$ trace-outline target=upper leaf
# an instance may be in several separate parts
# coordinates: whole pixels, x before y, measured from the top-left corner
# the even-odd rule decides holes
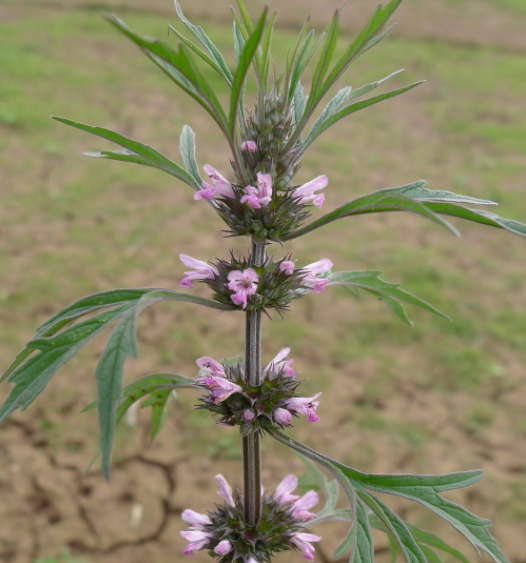
[[[397,284],[386,282],[380,279],[381,272],[377,271],[356,271],[352,272],[338,272],[332,273],[327,277],[330,280],[328,285],[340,285],[347,288],[354,294],[361,289],[375,295],[392,308],[396,315],[408,324],[412,326],[412,322],[407,315],[406,311],[400,301],[403,301],[418,306],[449,320],[449,317],[425,301],[406,291]]]
[[[118,133],[102,127],[93,126],[58,117],[52,117],[57,121],[105,139],[124,147],[124,151],[113,151],[91,152],[85,154],[88,156],[102,158],[139,164],[157,169],[172,175],[181,180],[197,191],[201,189],[201,185],[192,175],[187,172],[180,166],[170,160],[153,148],[140,142],[129,139]]]
[[[212,65],[230,87],[232,84],[233,76],[223,56],[219,50],[210,39],[202,27],[191,23],[184,15],[178,1],[174,0],[176,13],[180,20],[189,30],[194,36],[205,48],[207,50],[214,65]]]
[[[181,44],[178,51],[173,50],[167,43],[138,34],[113,14],[106,17],[110,23],[142,49],[144,53],[180,87],[198,102],[213,118],[228,138],[227,118],[213,89],[194,63],[187,46]]]
[[[195,153],[196,152],[195,135],[192,129],[187,124],[183,128],[180,139],[180,152],[187,171],[194,180],[199,186],[202,186],[202,179],[200,175]]]
[[[238,114],[238,109],[246,77],[247,74],[260,42],[265,28],[268,9],[265,9],[255,29],[247,40],[239,57],[236,70],[233,78],[230,108],[229,131],[232,139],[235,132]]]
[[[404,94],[424,82],[420,81],[385,93],[359,102],[346,104],[343,102],[338,105],[343,109],[330,108],[329,114],[323,114],[313,127],[307,138],[301,146],[300,154],[303,154],[310,145],[323,133],[333,125],[344,118],[352,114],[386,100]],[[352,99],[349,91],[348,97]]]
[[[454,227],[446,221],[442,219],[422,202],[409,198],[397,191],[411,187],[422,187],[427,184],[423,181],[418,182],[390,190],[380,190],[369,195],[358,198],[343,205],[306,226],[299,229],[282,238],[284,240],[292,240],[337,220],[346,217],[357,215],[391,211],[409,211],[420,215],[434,222],[443,226],[458,236],[458,233]]]
[[[514,220],[506,219],[486,211],[462,207],[459,203],[467,203],[479,205],[495,205],[495,202],[456,194],[448,191],[429,190],[425,187],[427,183],[423,180],[414,183],[399,187],[380,190],[369,195],[358,198],[347,203],[307,225],[290,233],[282,240],[291,240],[344,217],[380,212],[407,211],[417,213],[435,222],[444,226],[458,236],[457,230],[449,223],[440,218],[439,214],[460,218],[486,225],[504,229],[522,237],[526,237],[526,225]]]

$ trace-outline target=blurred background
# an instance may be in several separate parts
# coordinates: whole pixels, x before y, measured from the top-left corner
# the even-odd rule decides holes
[[[365,296],[359,302],[343,291],[331,290],[298,302],[285,320],[264,321],[264,361],[269,361],[282,346],[290,345],[307,392],[323,391],[318,425],[298,424],[291,434],[325,453],[364,471],[437,472],[482,468],[486,473],[483,483],[450,497],[495,522],[494,533],[512,563],[526,563],[526,380],[526,331],[525,242],[504,232],[463,223],[461,241],[421,218],[396,214],[341,221],[273,252],[275,256],[290,250],[303,265],[328,255],[338,269],[381,269],[387,279],[428,300],[452,317],[452,323],[413,309],[414,330],[402,324],[385,305]],[[215,124],[153,65],[99,16],[112,10],[142,33],[166,39],[167,23],[177,24],[171,0],[3,0],[0,6],[0,346],[2,371],[45,318],[80,296],[116,287],[177,286],[184,269],[177,256],[182,251],[206,260],[226,255],[230,246],[245,252],[247,241],[222,239],[222,224],[208,206],[193,202],[191,189],[152,169],[82,158],[82,151],[107,149],[107,143],[49,120],[51,114],[111,128],[150,145],[178,161],[178,137],[185,122],[197,132],[198,160],[227,171],[229,156]],[[526,0],[406,0],[395,19],[400,24],[392,37],[356,63],[341,83],[357,87],[405,67],[396,85],[427,78],[425,86],[352,117],[327,133],[305,159],[298,180],[328,174],[327,210],[359,195],[424,178],[434,187],[501,201],[501,216],[526,220]],[[240,443],[237,431],[213,426],[206,413],[192,409],[196,394],[182,391],[157,442],[149,444],[146,411],[118,428],[113,482],[106,484],[97,467],[85,472],[96,450],[97,415],[79,411],[95,397],[94,368],[104,340],[99,338],[61,371],[27,413],[17,413],[0,427],[0,559],[4,563],[160,563],[182,560],[181,510],[207,508],[215,498],[213,476],[221,470],[236,486],[240,485]],[[243,319],[181,304],[160,305],[147,310],[139,320],[140,359],[127,365],[127,382],[156,370],[193,376],[198,356],[229,357],[242,352]],[[273,0],[267,3],[280,9],[274,51],[280,62],[308,12],[319,29],[329,20],[337,1]],[[182,7],[233,60],[229,0],[181,0]],[[301,472],[301,462],[281,445],[265,442],[264,482],[271,489],[290,471]],[[388,501],[407,520],[441,534],[472,557],[476,557],[454,531],[413,504]],[[376,0],[353,0],[344,13],[340,51],[376,7]],[[316,562],[326,562],[346,529],[326,524]],[[378,537],[379,561],[388,561],[386,538]],[[208,76],[224,100],[226,91],[216,76]],[[255,16],[265,2],[248,0],[247,4]],[[300,556],[288,555],[278,561],[301,561]]]

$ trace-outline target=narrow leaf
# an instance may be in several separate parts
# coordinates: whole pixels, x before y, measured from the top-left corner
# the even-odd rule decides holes
[[[369,20],[365,27],[348,48],[344,54],[335,65],[330,75],[323,86],[322,95],[336,82],[353,62],[362,54],[375,45],[378,41],[374,41],[375,36],[380,33],[394,12],[403,0],[392,0],[385,8],[380,6]],[[383,39],[384,35],[379,39]]]
[[[377,498],[365,491],[359,491],[358,496],[373,512],[383,523],[397,544],[408,563],[428,563],[426,558],[422,550],[418,545],[405,524],[398,516],[381,501]]]
[[[231,138],[234,138],[237,120],[238,109],[242,92],[247,74],[259,44],[263,34],[265,27],[268,10],[265,9],[260,19],[256,28],[245,43],[244,47],[239,59],[233,80],[230,108],[229,131]]]
[[[180,20],[201,43],[205,47],[216,66],[219,73],[224,79],[227,84],[231,86],[232,82],[232,74],[223,56],[219,50],[210,39],[202,27],[192,24],[184,15],[180,6],[179,2],[175,0],[175,10]]]
[[[187,124],[183,128],[180,139],[180,150],[182,159],[187,171],[199,186],[202,186],[202,179],[200,175],[195,153],[196,149],[195,140],[195,135],[192,129]]]
[[[113,14],[105,17],[113,26],[130,39],[160,68],[181,88],[197,101],[213,118],[225,134],[227,134],[227,120],[216,95],[213,89],[194,64],[187,47],[181,43],[177,52],[167,43],[144,36],[137,33]]]
[[[148,399],[142,403],[141,408],[152,407],[150,439],[153,442],[166,421],[169,409],[169,405],[174,399],[174,390],[164,389],[166,390],[160,390],[152,393]]]
[[[96,376],[98,391],[98,403],[99,423],[101,434],[100,438],[102,457],[102,466],[105,477],[109,480],[111,468],[111,457],[113,446],[114,431],[116,424],[116,409],[122,398],[122,385],[124,364],[128,356],[137,358],[136,329],[136,320],[137,310],[133,308],[126,312],[108,340],[106,347],[98,363],[96,371]]]
[[[326,119],[310,132],[309,136],[302,145],[302,153],[323,133],[333,125],[344,118],[352,114],[386,100],[403,94],[411,90],[425,81],[420,81],[401,88],[396,89],[374,97],[348,105],[342,109],[334,113]]]
[[[135,163],[154,168],[167,173],[181,180],[197,191],[201,189],[201,185],[197,183],[195,179],[182,168],[151,147],[136,141],[129,139],[118,133],[102,127],[93,126],[58,117],[52,118],[62,123],[110,141],[121,146],[126,150],[117,152],[107,151],[92,153],[86,153],[88,156]]]
[[[283,240],[292,240],[337,220],[346,217],[380,212],[407,211],[418,214],[448,229],[454,234],[458,236],[458,233],[454,227],[446,221],[441,218],[431,209],[425,204],[402,195],[395,190],[391,191],[387,190],[382,190],[369,195],[358,198],[343,205],[313,222],[287,235]],[[402,188],[420,185],[425,185],[425,182],[420,181]]]
[[[369,523],[367,512],[362,500],[358,500],[356,504],[356,514],[357,512],[356,522],[353,528],[355,530],[356,538],[351,556],[350,563],[374,563],[374,543]]]
[[[386,282],[380,278],[381,272],[375,271],[356,271],[352,272],[339,272],[331,273],[328,278],[330,280],[328,285],[340,285],[352,290],[355,289],[366,291],[378,297],[392,307],[396,314],[403,320],[412,324],[408,319],[402,305],[398,301],[403,301],[422,308],[430,312],[449,320],[449,317],[425,301],[406,291],[397,284]],[[402,312],[398,309],[402,307]]]

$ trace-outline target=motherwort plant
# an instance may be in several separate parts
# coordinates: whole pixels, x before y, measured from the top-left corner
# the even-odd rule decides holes
[[[209,410],[223,426],[239,426],[242,443],[244,488],[235,494],[221,475],[216,476],[221,502],[204,514],[188,509],[181,515],[190,528],[182,533],[188,544],[185,555],[203,550],[221,563],[269,563],[280,551],[299,550],[307,560],[314,561],[315,543],[322,539],[308,528],[332,520],[347,521],[350,529],[334,556],[350,555],[350,562],[371,563],[375,557],[371,528],[388,534],[394,555],[401,554],[408,563],[436,563],[438,549],[466,563],[466,557],[432,534],[403,521],[376,494],[384,493],[420,503],[451,524],[479,551],[488,553],[496,563],[507,562],[489,531],[490,522],[442,497],[442,493],[472,485],[483,476],[479,470],[440,475],[364,474],[290,438],[286,432],[294,423],[316,423],[320,395],[304,397],[287,347],[263,367],[261,362],[262,315],[273,311],[285,316],[294,301],[340,285],[354,293],[367,292],[384,301],[403,321],[410,323],[403,303],[415,305],[442,316],[437,309],[393,283],[384,282],[376,271],[333,271],[332,261],[325,256],[308,265],[298,264],[290,253],[278,258],[284,244],[345,218],[372,213],[412,212],[456,233],[446,217],[461,218],[526,237],[526,226],[474,206],[491,206],[493,202],[428,188],[423,180],[362,195],[312,220],[312,214],[323,207],[330,179],[324,173],[299,186],[294,179],[308,148],[330,127],[354,113],[415,88],[419,82],[372,96],[373,92],[398,73],[357,88],[343,87],[318,111],[320,105],[354,61],[381,42],[393,29],[386,24],[402,0],[395,0],[376,10],[366,25],[338,59],[335,54],[340,22],[339,9],[325,31],[318,35],[306,22],[280,69],[272,63],[271,49],[275,18],[264,11],[258,21],[252,21],[242,1],[238,0],[238,12],[234,12],[233,36],[235,64],[233,69],[202,28],[187,20],[176,0],[175,11],[189,35],[172,28],[178,45],[141,36],[113,14],[106,19],[207,112],[222,132],[231,152],[231,170],[205,165],[203,178],[196,161],[194,132],[188,125],[183,128],[180,144],[182,167],[152,148],[110,130],[56,117],[60,122],[118,144],[122,149],[88,154],[93,157],[144,165],[172,175],[194,190],[194,205],[210,205],[225,224],[227,236],[249,237],[251,249],[247,256],[231,256],[214,261],[179,255],[187,270],[180,284],[187,292],[159,288],[117,289],[86,297],[59,311],[40,327],[3,376],[15,387],[0,410],[0,421],[18,408],[26,409],[43,390],[51,377],[98,333],[114,325],[96,369],[98,399],[87,407],[99,410],[101,466],[109,478],[115,427],[130,407],[139,400],[152,407],[152,436],[161,429],[174,389],[191,388],[202,392],[197,408]],[[179,301],[245,317],[246,339],[244,354],[235,360],[197,359],[198,375],[191,379],[177,375],[151,374],[123,387],[123,370],[126,359],[137,355],[136,320],[141,310],[163,301]],[[287,475],[275,491],[267,491],[261,483],[261,439],[272,438],[304,456],[311,490],[295,495],[298,479]],[[231,101],[226,109],[207,79],[207,72],[218,74]],[[245,100],[247,79],[252,67],[258,87],[253,108]],[[197,282],[209,286],[211,299],[193,296],[190,288]],[[344,491],[349,507],[337,508],[338,490]],[[320,491],[325,495],[325,507],[314,513]],[[304,90],[306,69],[312,77]]]

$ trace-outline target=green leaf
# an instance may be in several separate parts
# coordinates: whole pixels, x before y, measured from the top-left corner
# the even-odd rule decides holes
[[[389,190],[380,190],[369,195],[360,197],[345,204],[307,225],[293,232],[282,238],[282,240],[291,240],[299,237],[339,219],[346,217],[380,212],[403,211],[409,211],[420,215],[448,229],[454,234],[458,236],[458,233],[454,227],[446,221],[441,218],[425,204],[400,194],[397,190],[401,190],[406,188],[427,185],[423,180],[400,188],[396,188]]]
[[[108,475],[113,433],[116,422],[115,410],[122,397],[122,370],[127,356],[136,357],[135,322],[137,314],[150,305],[164,300],[189,302],[220,310],[230,310],[227,306],[199,297],[166,289],[150,288],[134,290],[116,290],[87,297],[67,307],[47,321],[38,329],[35,336],[20,353],[4,377],[15,386],[0,410],[0,422],[17,408],[26,409],[43,390],[58,369],[72,358],[99,332],[117,320],[120,320],[109,339],[105,350],[99,362],[96,375],[99,393],[99,408],[101,428],[101,442],[104,472]],[[73,325],[67,326],[86,315],[94,315]],[[104,312],[98,312],[102,307],[108,307]]]
[[[233,79],[230,108],[229,131],[231,138],[234,138],[237,120],[238,109],[246,77],[251,64],[256,52],[264,31],[265,27],[268,9],[265,9],[260,19],[256,28],[247,40],[241,53]]]
[[[324,36],[324,40],[322,49],[312,80],[307,115],[305,121],[311,114],[319,99],[319,91],[329,67],[335,50],[337,41],[339,34],[341,9],[337,9],[328,27]]]
[[[298,84],[306,68],[312,59],[325,38],[325,32],[315,41],[315,33],[312,29],[307,35],[301,47],[299,48],[297,56],[293,63],[289,88],[289,100],[292,100]]]
[[[102,127],[93,126],[58,117],[52,117],[57,121],[110,141],[124,148],[124,151],[107,151],[91,153],[84,153],[88,156],[134,163],[154,168],[167,173],[181,180],[197,191],[201,189],[201,185],[197,183],[195,179],[182,168],[151,147],[136,141],[129,139],[118,133]]]
[[[180,148],[181,156],[187,171],[199,186],[202,186],[202,179],[199,172],[199,168],[196,159],[195,153],[196,149],[195,140],[195,135],[192,129],[187,124],[183,128],[180,139]]]
[[[152,407],[151,425],[150,438],[152,442],[155,439],[165,422],[167,417],[169,404],[174,400],[174,390],[160,390],[151,394],[151,396],[140,406],[143,408]]]
[[[342,109],[333,113],[320,123],[317,122],[302,145],[302,153],[323,133],[333,125],[344,118],[352,114],[381,102],[394,97],[398,96],[407,92],[424,82],[423,80],[404,87],[396,89],[374,97],[348,105]]]
[[[356,539],[355,540],[350,563],[374,563],[374,543],[370,528],[368,516],[363,501],[358,500],[356,504],[356,522],[354,527]]]
[[[130,39],[162,70],[181,88],[199,103],[213,118],[228,138],[227,118],[222,109],[214,90],[195,65],[186,46],[181,43],[178,52],[171,48],[167,43],[140,35],[127,26],[124,22],[112,14],[105,18],[123,34]]]
[[[405,186],[380,190],[376,193],[395,194],[404,196],[414,200],[426,203],[440,203],[444,202],[483,205],[497,205],[494,201],[480,199],[469,196],[461,195],[449,191],[439,190],[431,190],[426,188],[428,182],[422,181],[418,182]]]
[[[271,17],[266,29],[261,48],[262,52],[261,71],[261,84],[265,89],[268,84],[272,60],[271,53],[271,47],[275,23],[278,12],[274,12]]]
[[[385,34],[375,41],[375,36],[380,33],[394,12],[403,0],[392,0],[385,8],[380,6],[370,19],[365,27],[348,48],[344,54],[335,65],[331,73],[324,84],[320,94],[323,96],[357,58],[376,44],[380,40],[387,35]]]
[[[117,416],[116,420],[117,424],[121,421],[128,409],[135,403],[151,393],[161,390],[174,390],[178,388],[195,388],[195,380],[181,376],[167,373],[157,373],[144,376],[129,384],[123,388],[123,399],[117,410]],[[99,405],[96,399],[85,407],[81,412],[87,412],[94,409]]]
[[[137,309],[130,309],[124,314],[108,340],[106,347],[98,363],[96,371],[96,378],[98,390],[98,402],[99,424],[101,431],[100,439],[102,455],[102,465],[105,476],[109,479],[111,468],[111,454],[113,447],[114,430],[116,425],[116,409],[122,398],[122,386],[124,365],[127,357],[137,358],[136,326]]]
[[[526,237],[526,225],[515,220],[503,218],[493,213],[483,210],[467,208],[447,203],[436,203],[432,202],[425,205],[434,212],[446,215],[493,227],[499,228],[521,237]]]
[[[317,132],[323,125],[325,121],[334,115],[340,110],[349,105],[353,102],[368,94],[392,78],[404,71],[400,70],[380,80],[366,85],[354,90],[350,87],[346,87],[340,90],[335,96],[327,105],[322,113],[313,126],[305,142],[308,147],[317,136]],[[303,154],[305,149],[301,150]]]
[[[236,67],[238,66],[246,41],[238,25],[234,19],[233,26],[234,52]]]
[[[305,95],[303,87],[300,82],[298,82],[295,90],[292,109],[294,122],[294,127],[301,122],[302,117],[303,117],[308,100],[308,96]]]
[[[205,48],[208,52],[218,72],[230,87],[232,84],[232,74],[223,56],[219,50],[211,40],[201,26],[192,24],[184,15],[180,6],[179,2],[175,0],[175,8],[177,15],[182,23],[185,25],[194,36]]]
[[[356,524],[354,524],[349,530],[343,541],[337,546],[333,553],[333,558],[338,559],[342,558],[352,550],[354,554],[356,542]],[[351,554],[351,562],[352,560],[353,554]]]
[[[352,92],[352,87],[348,86],[341,89],[329,102],[315,123],[306,139],[305,143],[310,144],[309,140],[311,136],[316,130],[319,127],[331,116],[335,114],[338,110],[347,105],[350,96]]]
[[[375,502],[369,504],[367,490],[397,496],[420,503],[448,522],[458,531],[477,549],[489,554],[496,563],[507,563],[506,558],[500,550],[496,541],[489,532],[491,521],[476,516],[463,507],[441,497],[440,493],[467,487],[479,481],[483,474],[480,470],[458,472],[441,475],[385,474],[366,474],[344,465],[298,442],[279,432],[271,432],[274,438],[326,468],[333,474],[343,488],[352,503],[352,494],[354,490],[392,532],[388,524],[394,527],[394,523],[384,511],[374,510]],[[403,550],[399,542],[399,547]]]
[[[244,23],[246,30],[250,35],[253,31],[253,25],[249,14],[242,0],[237,0],[237,4]]]
[[[397,544],[408,563],[428,563],[426,558],[422,550],[418,545],[405,524],[399,517],[380,500],[366,491],[358,491],[359,497],[373,512],[383,523]]]
[[[451,555],[462,563],[470,563],[470,561],[459,551],[446,543],[435,535],[419,528],[411,524],[407,523],[408,528],[415,539],[425,552],[424,546],[433,547]]]
[[[425,309],[450,321],[449,317],[425,301],[402,289],[400,285],[383,281],[379,276],[383,273],[379,271],[355,271],[353,272],[339,272],[331,273],[327,278],[330,280],[328,285],[340,285],[350,290],[356,295],[356,290],[364,290],[376,296],[390,306],[401,319],[411,325],[412,323],[407,316],[404,308],[400,300]]]
[[[168,26],[170,31],[175,34],[180,41],[188,48],[215,70],[226,83],[231,88],[231,81],[220,66],[218,66],[216,62],[197,46],[189,40],[180,32],[170,24]]]
[[[25,410],[42,391],[58,369],[79,352],[90,339],[112,322],[125,313],[128,308],[128,305],[121,305],[75,325],[58,335],[47,337],[36,337],[28,343],[23,361],[18,363],[13,369],[8,370],[9,374],[7,381],[14,384],[14,388],[0,409],[0,422],[15,410],[19,408]]]
[[[441,563],[441,559],[437,556],[435,552],[428,547],[424,545],[421,545],[420,547],[425,556],[428,561],[428,563]]]
[[[115,422],[115,426],[119,424],[131,406],[147,396],[154,394],[160,394],[166,392],[172,396],[176,388],[195,388],[195,380],[189,379],[181,376],[164,373],[158,373],[145,376],[124,387],[123,392],[123,399],[116,411]],[[152,406],[152,416],[151,435],[153,440],[162,426],[164,410],[159,409],[159,401],[152,401],[152,405],[147,405],[143,402],[143,406]],[[98,407],[98,401],[93,401],[81,411],[86,412]],[[94,463],[100,454],[101,450],[99,445],[98,452],[91,465]]]

